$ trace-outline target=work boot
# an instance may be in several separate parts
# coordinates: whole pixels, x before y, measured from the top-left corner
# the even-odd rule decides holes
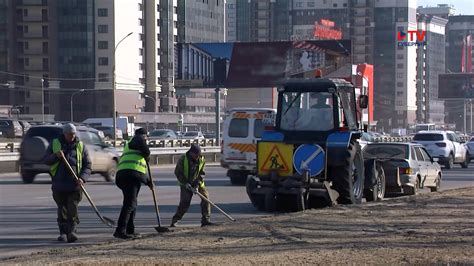
[[[67,242],[70,243],[76,242],[78,239],[78,237],[76,233],[76,224],[74,223],[69,225],[70,227],[68,231],[69,233],[67,235]]]
[[[138,238],[142,235],[141,234],[131,230],[128,230],[127,228],[126,235],[132,236],[130,237],[134,238]]]
[[[113,235],[115,238],[124,239],[129,239],[133,238],[132,236],[120,231],[115,231]]]
[[[202,221],[201,226],[202,227],[209,226],[213,226],[218,224],[214,223],[213,223],[209,221]]]
[[[63,242],[67,242],[67,236],[68,224],[64,223],[60,223],[58,224],[59,228],[60,234],[57,239],[58,241]]]
[[[172,227],[176,227],[177,224],[178,226],[179,222],[180,221],[172,221],[171,225],[169,226]]]

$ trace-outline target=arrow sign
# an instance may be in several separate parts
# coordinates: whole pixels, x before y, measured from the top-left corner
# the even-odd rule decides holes
[[[303,174],[303,170],[308,170],[310,176],[315,176],[321,173],[324,168],[325,158],[325,154],[323,149],[319,145],[313,144],[303,144],[298,147],[295,152],[293,157],[293,161],[294,167],[299,174]]]

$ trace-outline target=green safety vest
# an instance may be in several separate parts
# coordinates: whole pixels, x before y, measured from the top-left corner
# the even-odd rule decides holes
[[[77,161],[76,168],[78,173],[76,174],[79,174],[80,170],[82,167],[82,163],[83,147],[84,147],[82,142],[80,140],[76,146],[76,151]],[[60,139],[54,139],[52,143],[52,150],[54,154],[55,154],[61,150],[61,144],[59,140]],[[50,167],[50,172],[51,176],[55,176],[59,167],[60,161],[59,161],[55,163]]]
[[[184,168],[184,175],[186,179],[186,180],[190,181],[189,178],[189,164],[188,159],[186,155],[182,155],[184,156],[184,160],[183,164]],[[197,177],[204,167],[205,163],[205,160],[203,156],[201,156],[198,161],[198,170],[194,173],[195,175],[192,179],[197,178]],[[199,184],[200,187],[204,187],[205,185],[203,181]],[[185,185],[180,182],[178,183],[181,185]]]
[[[126,141],[124,147],[123,152],[121,156],[119,161],[118,170],[125,170],[125,169],[138,171],[139,172],[145,174],[147,173],[147,166],[145,158],[143,156],[140,151],[134,150],[129,148],[128,145],[128,141]]]

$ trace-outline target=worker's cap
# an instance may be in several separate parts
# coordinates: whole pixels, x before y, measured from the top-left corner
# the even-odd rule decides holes
[[[201,153],[201,149],[199,145],[197,144],[192,144],[189,150],[192,153],[200,155]]]
[[[73,124],[69,123],[63,126],[63,133],[66,134],[76,134],[77,132],[76,128]]]
[[[144,128],[139,128],[135,130],[135,135],[146,135],[148,134],[146,129]]]

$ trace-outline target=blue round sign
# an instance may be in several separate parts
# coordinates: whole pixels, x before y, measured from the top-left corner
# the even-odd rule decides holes
[[[304,169],[308,170],[310,176],[315,176],[321,173],[324,168],[325,162],[325,153],[323,149],[319,145],[313,144],[303,144],[298,147],[295,152],[293,158],[293,163],[294,167],[299,174],[303,174]]]

